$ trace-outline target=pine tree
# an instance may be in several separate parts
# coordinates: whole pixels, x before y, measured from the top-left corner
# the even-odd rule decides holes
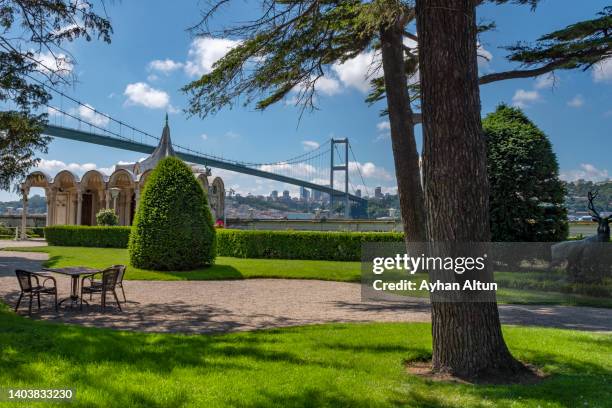
[[[477,76],[478,33],[493,28],[494,24],[476,25],[476,7],[484,2],[477,0],[376,0],[372,1],[342,0],[331,2],[312,0],[287,1],[262,0],[263,15],[246,24],[228,27],[213,33],[207,28],[216,12],[231,1],[217,0],[205,11],[202,23],[194,28],[194,34],[238,38],[242,41],[215,64],[212,71],[184,87],[191,97],[189,112],[204,117],[232,104],[241,96],[246,104],[255,103],[256,109],[263,109],[281,100],[292,91],[298,90],[298,101],[305,109],[313,107],[317,81],[329,73],[333,64],[345,62],[364,51],[380,51],[382,58],[382,75],[372,79],[372,93],[368,100],[386,99],[402,219],[407,241],[487,241],[491,239],[488,219],[489,197],[486,161],[486,145],[481,126],[479,86],[509,79],[534,77],[560,69],[589,68],[611,57],[612,8],[607,8],[594,19],[578,23],[539,38],[534,44],[519,43],[508,48],[508,60],[524,65],[519,69]],[[509,375],[522,371],[522,366],[512,358],[503,339],[496,303],[434,303],[432,316],[434,370],[466,376],[494,374]],[[416,123],[423,123],[424,151],[424,188],[421,187],[414,129]],[[538,0],[513,0],[519,4],[537,5]],[[414,111],[415,101],[421,104],[421,112]],[[415,84],[413,80],[418,70],[421,82]],[[407,46],[408,41],[415,42],[415,47]],[[495,0],[499,5],[510,0]]]

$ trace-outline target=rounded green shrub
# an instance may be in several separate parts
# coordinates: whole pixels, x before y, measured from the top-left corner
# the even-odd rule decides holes
[[[206,194],[188,166],[178,158],[169,157],[162,160],[152,172],[142,193],[133,224],[128,247],[131,264],[139,268],[157,270],[189,270],[214,263],[216,249],[216,236]]]
[[[101,209],[96,215],[96,222],[98,226],[115,226],[119,224],[119,219],[117,215],[113,209]]]

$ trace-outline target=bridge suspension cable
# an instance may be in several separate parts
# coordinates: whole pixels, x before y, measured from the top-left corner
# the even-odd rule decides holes
[[[55,121],[54,135],[110,146],[116,146],[112,139],[119,141],[123,148],[135,151],[142,151],[152,147],[144,141],[150,139],[156,146],[160,138],[101,111],[34,77],[29,77],[60,99],[58,104],[45,103],[50,118],[49,122]],[[330,166],[329,157],[334,154],[331,139],[318,144],[315,148],[287,159],[273,162],[250,162],[224,158],[218,155],[207,153],[179,144],[172,144],[175,149],[200,164],[213,163],[210,167],[218,167],[284,182],[303,186],[330,194],[339,195],[344,193],[329,185]],[[352,148],[349,143],[349,148],[364,186],[364,179]],[[91,136],[81,136],[69,135],[75,128]],[[351,199],[361,201],[361,198],[351,195]],[[65,106],[64,101],[68,101],[74,106]],[[82,130],[84,126],[89,127],[89,132]],[[66,124],[63,119],[76,122]],[[134,147],[138,142],[140,147]],[[354,192],[356,188],[351,184]]]
[[[122,139],[134,141],[135,139],[134,135],[139,133],[142,142],[142,136],[150,138],[157,142],[159,141],[159,137],[153,135],[96,109],[90,105],[83,102],[33,77],[29,77],[34,81],[40,84],[45,88],[58,95],[63,99],[71,101],[79,106],[78,115],[72,113],[61,107],[45,104],[48,108],[60,114],[75,120],[80,124],[84,123],[92,128]],[[272,162],[252,162],[229,159],[207,153],[178,144],[174,144],[174,148],[206,157],[231,162],[235,164],[251,167],[273,166],[286,164],[288,165],[302,163],[320,155],[327,153],[330,150],[323,150],[328,146],[329,142],[321,143],[317,148],[288,159]],[[108,124],[113,123],[117,124],[119,131],[113,131],[91,122],[91,120],[82,118],[81,109],[89,110],[93,115],[93,118],[105,118],[102,120]],[[123,129],[132,132],[132,137],[127,137],[122,134]]]

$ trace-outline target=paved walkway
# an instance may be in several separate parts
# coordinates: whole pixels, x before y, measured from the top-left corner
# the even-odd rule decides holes
[[[47,242],[43,239],[34,239],[22,241],[18,240],[6,240],[2,239],[0,242],[0,249],[14,247],[33,247],[48,246]]]
[[[124,281],[128,301],[122,314],[112,307],[104,314],[97,305],[82,311],[62,308],[58,314],[54,313],[47,303],[41,312],[33,314],[36,318],[91,326],[130,330],[162,332],[213,333],[332,322],[430,322],[430,308],[426,299],[397,299],[385,301],[362,301],[359,284],[308,280],[251,279],[231,281]],[[528,306],[500,305],[500,314],[503,323],[508,324],[564,328],[591,331],[612,331],[612,310],[606,309],[558,306]],[[14,304],[18,295],[16,279],[13,274],[14,267],[37,270],[47,254],[0,251],[0,298],[10,304]],[[61,297],[69,295],[69,278],[57,275]],[[27,312],[27,304],[21,312]]]

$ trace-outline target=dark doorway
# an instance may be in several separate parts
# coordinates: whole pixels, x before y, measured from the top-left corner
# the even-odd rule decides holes
[[[83,193],[82,198],[81,225],[92,225],[92,219],[93,203],[92,194],[88,193]]]
[[[129,225],[132,225],[135,214],[136,206],[136,198],[135,194],[133,194],[131,199],[130,208],[130,216]]]

